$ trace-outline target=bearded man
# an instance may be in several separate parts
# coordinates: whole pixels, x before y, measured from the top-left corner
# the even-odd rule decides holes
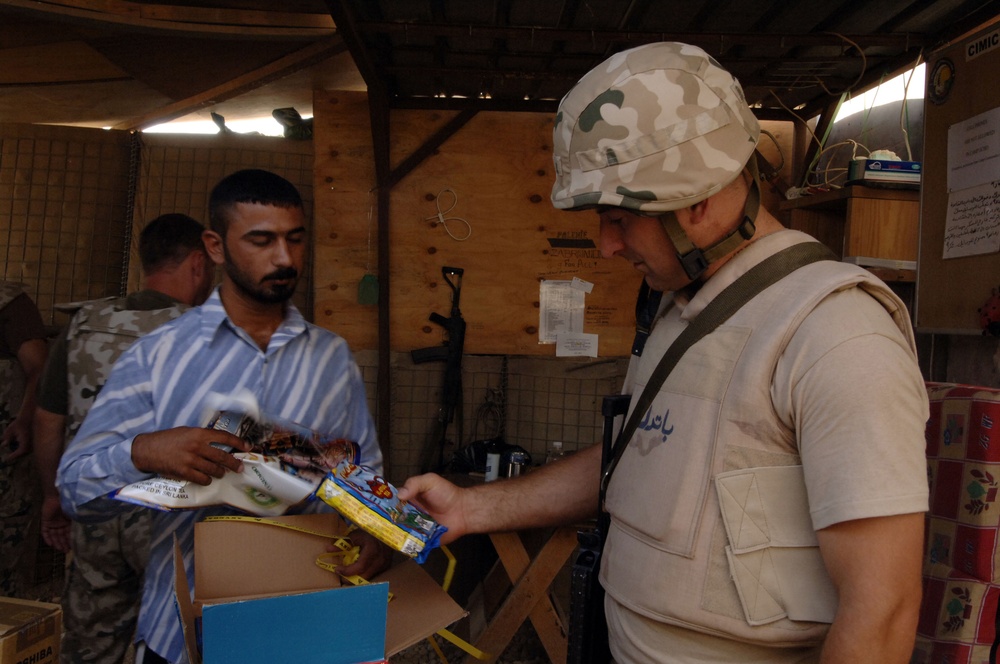
[[[360,373],[343,338],[308,323],[290,301],[302,269],[308,240],[306,219],[300,194],[290,182],[269,171],[249,169],[227,176],[214,187],[209,200],[210,228],[203,237],[210,259],[223,268],[222,282],[205,303],[137,341],[118,361],[73,444],[61,460],[57,482],[64,511],[75,519],[105,519],[126,505],[105,496],[119,487],[159,475],[205,485],[229,472],[241,472],[241,462],[223,447],[246,452],[249,446],[237,437],[203,427],[202,412],[209,393],[232,394],[245,390],[255,395],[263,413],[304,425],[328,437],[357,441],[363,463],[381,470],[382,460]],[[190,584],[193,580],[194,524],[207,517],[235,513],[222,506],[187,511],[154,513],[150,552],[136,636],[138,664],[187,662],[181,623],[173,599],[173,539],[178,538]],[[373,538],[361,534],[359,561],[338,571],[368,577],[389,566],[390,551]],[[311,509],[325,509],[321,501],[313,501]]]

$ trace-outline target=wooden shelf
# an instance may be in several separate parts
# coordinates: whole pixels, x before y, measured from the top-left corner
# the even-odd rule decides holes
[[[855,185],[782,202],[779,209],[788,213],[790,227],[812,235],[825,244],[841,258],[868,268],[885,280],[909,282],[914,281],[918,248],[920,200],[918,190],[877,188]]]

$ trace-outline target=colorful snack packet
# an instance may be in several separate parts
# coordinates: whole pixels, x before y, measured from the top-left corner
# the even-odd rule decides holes
[[[357,462],[360,456],[359,448],[355,443],[342,439],[326,439],[316,432],[295,422],[269,417],[259,419],[248,413],[229,411],[220,411],[212,419],[207,428],[225,431],[242,439],[252,446],[250,452],[265,457],[277,459],[283,471],[301,478],[316,485],[342,461]]]
[[[316,495],[350,521],[392,548],[414,558],[419,563],[424,562],[431,550],[439,545],[440,538],[448,529],[437,523],[427,514],[413,505],[399,499],[395,488],[371,468],[344,461],[328,474],[316,491]]]
[[[314,498],[316,489],[329,472],[343,461],[357,462],[360,453],[356,443],[341,439],[327,439],[311,429],[292,422],[234,410],[215,411],[207,428],[228,432],[251,444],[251,451],[233,453],[243,464],[243,473],[227,472],[224,477],[215,479],[207,486],[157,476],[128,485],[111,493],[112,498],[164,511],[185,510],[217,505],[225,505],[248,514],[259,516],[278,516],[297,509]]]

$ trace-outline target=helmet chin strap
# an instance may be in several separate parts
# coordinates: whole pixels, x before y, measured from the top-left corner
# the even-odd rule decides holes
[[[688,278],[693,281],[698,279],[711,263],[732,252],[745,241],[752,238],[756,230],[754,222],[760,207],[760,194],[759,175],[755,151],[747,165],[753,179],[745,202],[742,220],[738,226],[717,242],[704,249],[695,246],[681,227],[675,214],[669,213],[661,217],[663,225],[677,252],[677,256]]]

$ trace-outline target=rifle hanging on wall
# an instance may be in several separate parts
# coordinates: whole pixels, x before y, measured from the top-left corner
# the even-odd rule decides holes
[[[442,270],[442,276],[452,291],[451,313],[447,318],[435,312],[430,314],[429,320],[444,328],[448,339],[441,345],[411,350],[411,359],[416,365],[432,361],[446,361],[444,378],[441,395],[441,404],[434,432],[421,454],[421,471],[426,472],[444,468],[448,425],[453,421],[456,410],[460,410],[462,401],[462,359],[466,326],[460,310],[461,283],[464,272],[462,268],[444,266]],[[436,452],[436,466],[434,460]]]

